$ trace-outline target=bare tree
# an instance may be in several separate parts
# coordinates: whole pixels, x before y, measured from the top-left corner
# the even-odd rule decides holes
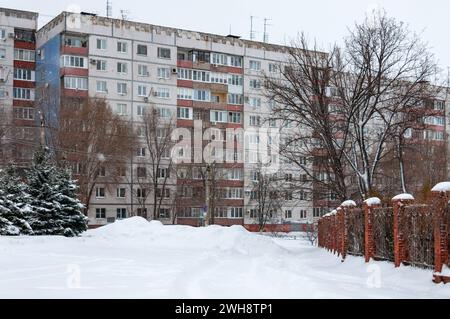
[[[317,244],[318,236],[318,227],[317,223],[306,223],[304,231],[302,235],[304,239],[314,246]]]
[[[138,170],[142,168],[143,172],[138,172],[136,179],[139,187],[136,194],[137,199],[144,212],[148,205],[148,199],[151,193],[153,197],[151,205],[152,210],[151,215],[153,219],[158,220],[160,217],[160,209],[167,206],[173,206],[174,189],[171,183],[176,174],[174,163],[171,153],[174,143],[172,140],[172,134],[175,128],[174,117],[166,118],[161,117],[158,110],[155,106],[151,105],[146,111],[143,117],[143,121],[140,128],[142,140],[138,151],[145,159],[139,163]]]
[[[59,159],[73,164],[73,173],[77,178],[80,187],[79,191],[83,202],[88,210],[90,202],[97,184],[105,184],[110,187],[124,181],[129,159],[134,148],[135,136],[129,122],[113,113],[105,99],[89,98],[65,98],[61,102],[55,150]]]
[[[428,95],[427,88],[423,83],[429,81],[436,73],[437,68],[433,56],[428,50],[426,45],[402,23],[388,17],[385,12],[374,12],[361,24],[356,24],[346,41],[343,49],[336,52],[333,63],[334,71],[331,80],[331,85],[335,87],[341,106],[340,111],[347,122],[346,143],[346,150],[344,154],[349,166],[358,178],[358,186],[361,197],[366,198],[373,192],[374,178],[379,170],[379,163],[387,153],[386,144],[395,132],[400,132],[399,127],[407,127],[404,120],[409,121],[409,116],[402,116],[406,109],[420,106],[424,98]]]

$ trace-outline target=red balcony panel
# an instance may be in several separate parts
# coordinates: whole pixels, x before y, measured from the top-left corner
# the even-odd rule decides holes
[[[177,224],[180,225],[190,226],[197,227],[201,225],[199,225],[200,219],[198,218],[189,218],[177,217]]]
[[[226,73],[243,74],[244,74],[244,70],[243,68],[233,67],[226,67]]]
[[[88,95],[88,91],[86,90],[77,90],[67,89],[63,89],[62,91],[62,95],[65,97],[83,98],[86,97],[87,99]]]
[[[227,108],[228,111],[239,112],[243,112],[244,110],[244,106],[242,105],[233,105],[229,104]]]
[[[60,73],[61,76],[77,76],[86,77],[89,75],[89,71],[88,69],[76,68],[61,68]]]
[[[22,107],[34,107],[35,101],[22,100],[18,100],[14,99],[13,102],[13,106]]]
[[[34,50],[36,49],[36,44],[31,42],[22,41],[18,40],[15,40],[14,43],[14,47],[19,49]]]
[[[177,106],[184,107],[193,107],[193,101],[191,100],[182,100],[178,99],[177,102]]]
[[[217,218],[216,216],[215,220],[215,224],[217,225],[224,226],[244,225],[244,219],[235,219],[221,218]]]
[[[30,81],[14,80],[13,82],[13,86],[15,87],[22,88],[35,88],[35,82]]]
[[[228,123],[226,127],[229,128],[236,129],[243,128],[243,124]]]
[[[427,125],[427,129],[430,130],[441,132],[445,131],[445,126],[433,125]]]
[[[61,49],[61,55],[75,55],[84,56],[88,56],[88,52],[89,52],[87,47],[83,47],[79,48],[80,47],[75,47],[63,46]]]
[[[218,186],[222,187],[226,187],[243,188],[244,186],[244,182],[242,181],[224,180],[222,181],[218,181],[217,184]],[[241,204],[233,204],[231,205],[235,205],[239,206]],[[242,202],[243,204],[243,199]],[[227,203],[229,203],[228,201]]]
[[[193,101],[193,107],[201,109],[205,109],[207,110],[211,109],[212,105],[212,104],[213,103],[209,102]]]
[[[193,81],[185,80],[179,80],[178,79],[177,84],[178,87],[193,88]]]
[[[177,127],[188,128],[193,128],[194,126],[194,121],[192,120],[184,120],[178,119],[177,122]]]
[[[35,120],[30,120],[18,119],[14,119],[13,123],[14,123],[15,126],[20,127],[35,127]]]
[[[224,163],[220,165],[222,166],[220,167],[227,168],[236,168],[236,169],[240,168],[244,168],[244,163]]]
[[[14,67],[17,68],[26,69],[35,70],[36,68],[36,64],[35,62],[31,62],[25,61],[14,60]]]
[[[193,62],[191,61],[182,60],[178,60],[177,62],[177,66],[181,68],[191,68],[192,70],[193,66]]]

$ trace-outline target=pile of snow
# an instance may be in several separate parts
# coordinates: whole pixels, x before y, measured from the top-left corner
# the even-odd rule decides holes
[[[414,200],[414,197],[410,194],[402,194],[398,195],[392,198],[393,201],[408,200]]]
[[[348,201],[344,201],[341,205],[341,207],[355,207],[357,206],[355,202],[352,200],[346,200]]]
[[[112,224],[93,230],[87,232],[85,236],[105,239],[107,241],[113,240],[118,241],[132,241],[137,242],[141,245],[150,246],[168,246],[176,248],[181,247],[186,247],[202,249],[216,249],[222,251],[232,250],[244,254],[264,254],[276,250],[280,250],[280,247],[275,245],[270,238],[261,238],[257,234],[248,232],[243,226],[237,226],[225,227],[214,225],[207,227],[202,227],[198,228],[189,226],[174,225],[164,226],[160,221],[153,221],[149,222],[145,219],[140,217],[134,217],[127,219],[118,221]]]
[[[373,197],[368,199],[364,202],[369,206],[381,205],[381,201],[380,199],[376,197]]]
[[[329,217],[334,216],[338,213],[337,210],[334,210],[329,213],[323,216],[324,217]]]
[[[438,184],[431,190],[434,192],[446,192],[450,191],[450,182],[443,182]]]
[[[450,277],[450,268],[447,267],[447,265],[443,265],[442,271],[441,272],[437,272],[434,274],[447,277]]]

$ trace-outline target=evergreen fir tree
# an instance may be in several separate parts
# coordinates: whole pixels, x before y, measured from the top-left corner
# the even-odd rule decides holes
[[[26,172],[29,190],[31,197],[30,204],[32,208],[32,216],[30,220],[30,225],[33,230],[35,235],[62,235],[64,232],[62,210],[61,204],[57,200],[60,196],[57,182],[58,178],[58,171],[52,160],[50,152],[48,148],[42,147],[35,153],[31,167]]]
[[[0,173],[0,235],[31,235],[33,232],[27,220],[31,210],[29,204],[30,197],[27,192],[27,186],[22,182],[20,177],[17,173],[17,168],[13,165],[9,165],[5,170]]]
[[[67,237],[73,237],[78,235],[87,230],[87,217],[82,212],[83,206],[76,195],[77,187],[76,183],[71,179],[71,175],[69,171],[65,169],[61,169],[58,176],[57,185],[59,192],[56,197],[56,201],[60,204],[61,209],[62,225],[64,229],[63,235]]]

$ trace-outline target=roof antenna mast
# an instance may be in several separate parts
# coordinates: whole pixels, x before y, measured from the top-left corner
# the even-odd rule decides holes
[[[107,18],[112,18],[112,2],[109,0],[107,0],[106,8],[106,12]]]
[[[271,19],[265,18],[264,21],[264,28],[263,41],[264,43],[268,43],[269,41],[269,34],[267,30],[268,25],[269,26],[273,26],[272,25],[267,23],[273,19]]]
[[[257,33],[254,29],[254,23],[253,23],[255,18],[258,18],[255,16],[250,16],[251,23],[250,34],[250,40],[252,40],[252,41],[256,39],[256,33]]]

